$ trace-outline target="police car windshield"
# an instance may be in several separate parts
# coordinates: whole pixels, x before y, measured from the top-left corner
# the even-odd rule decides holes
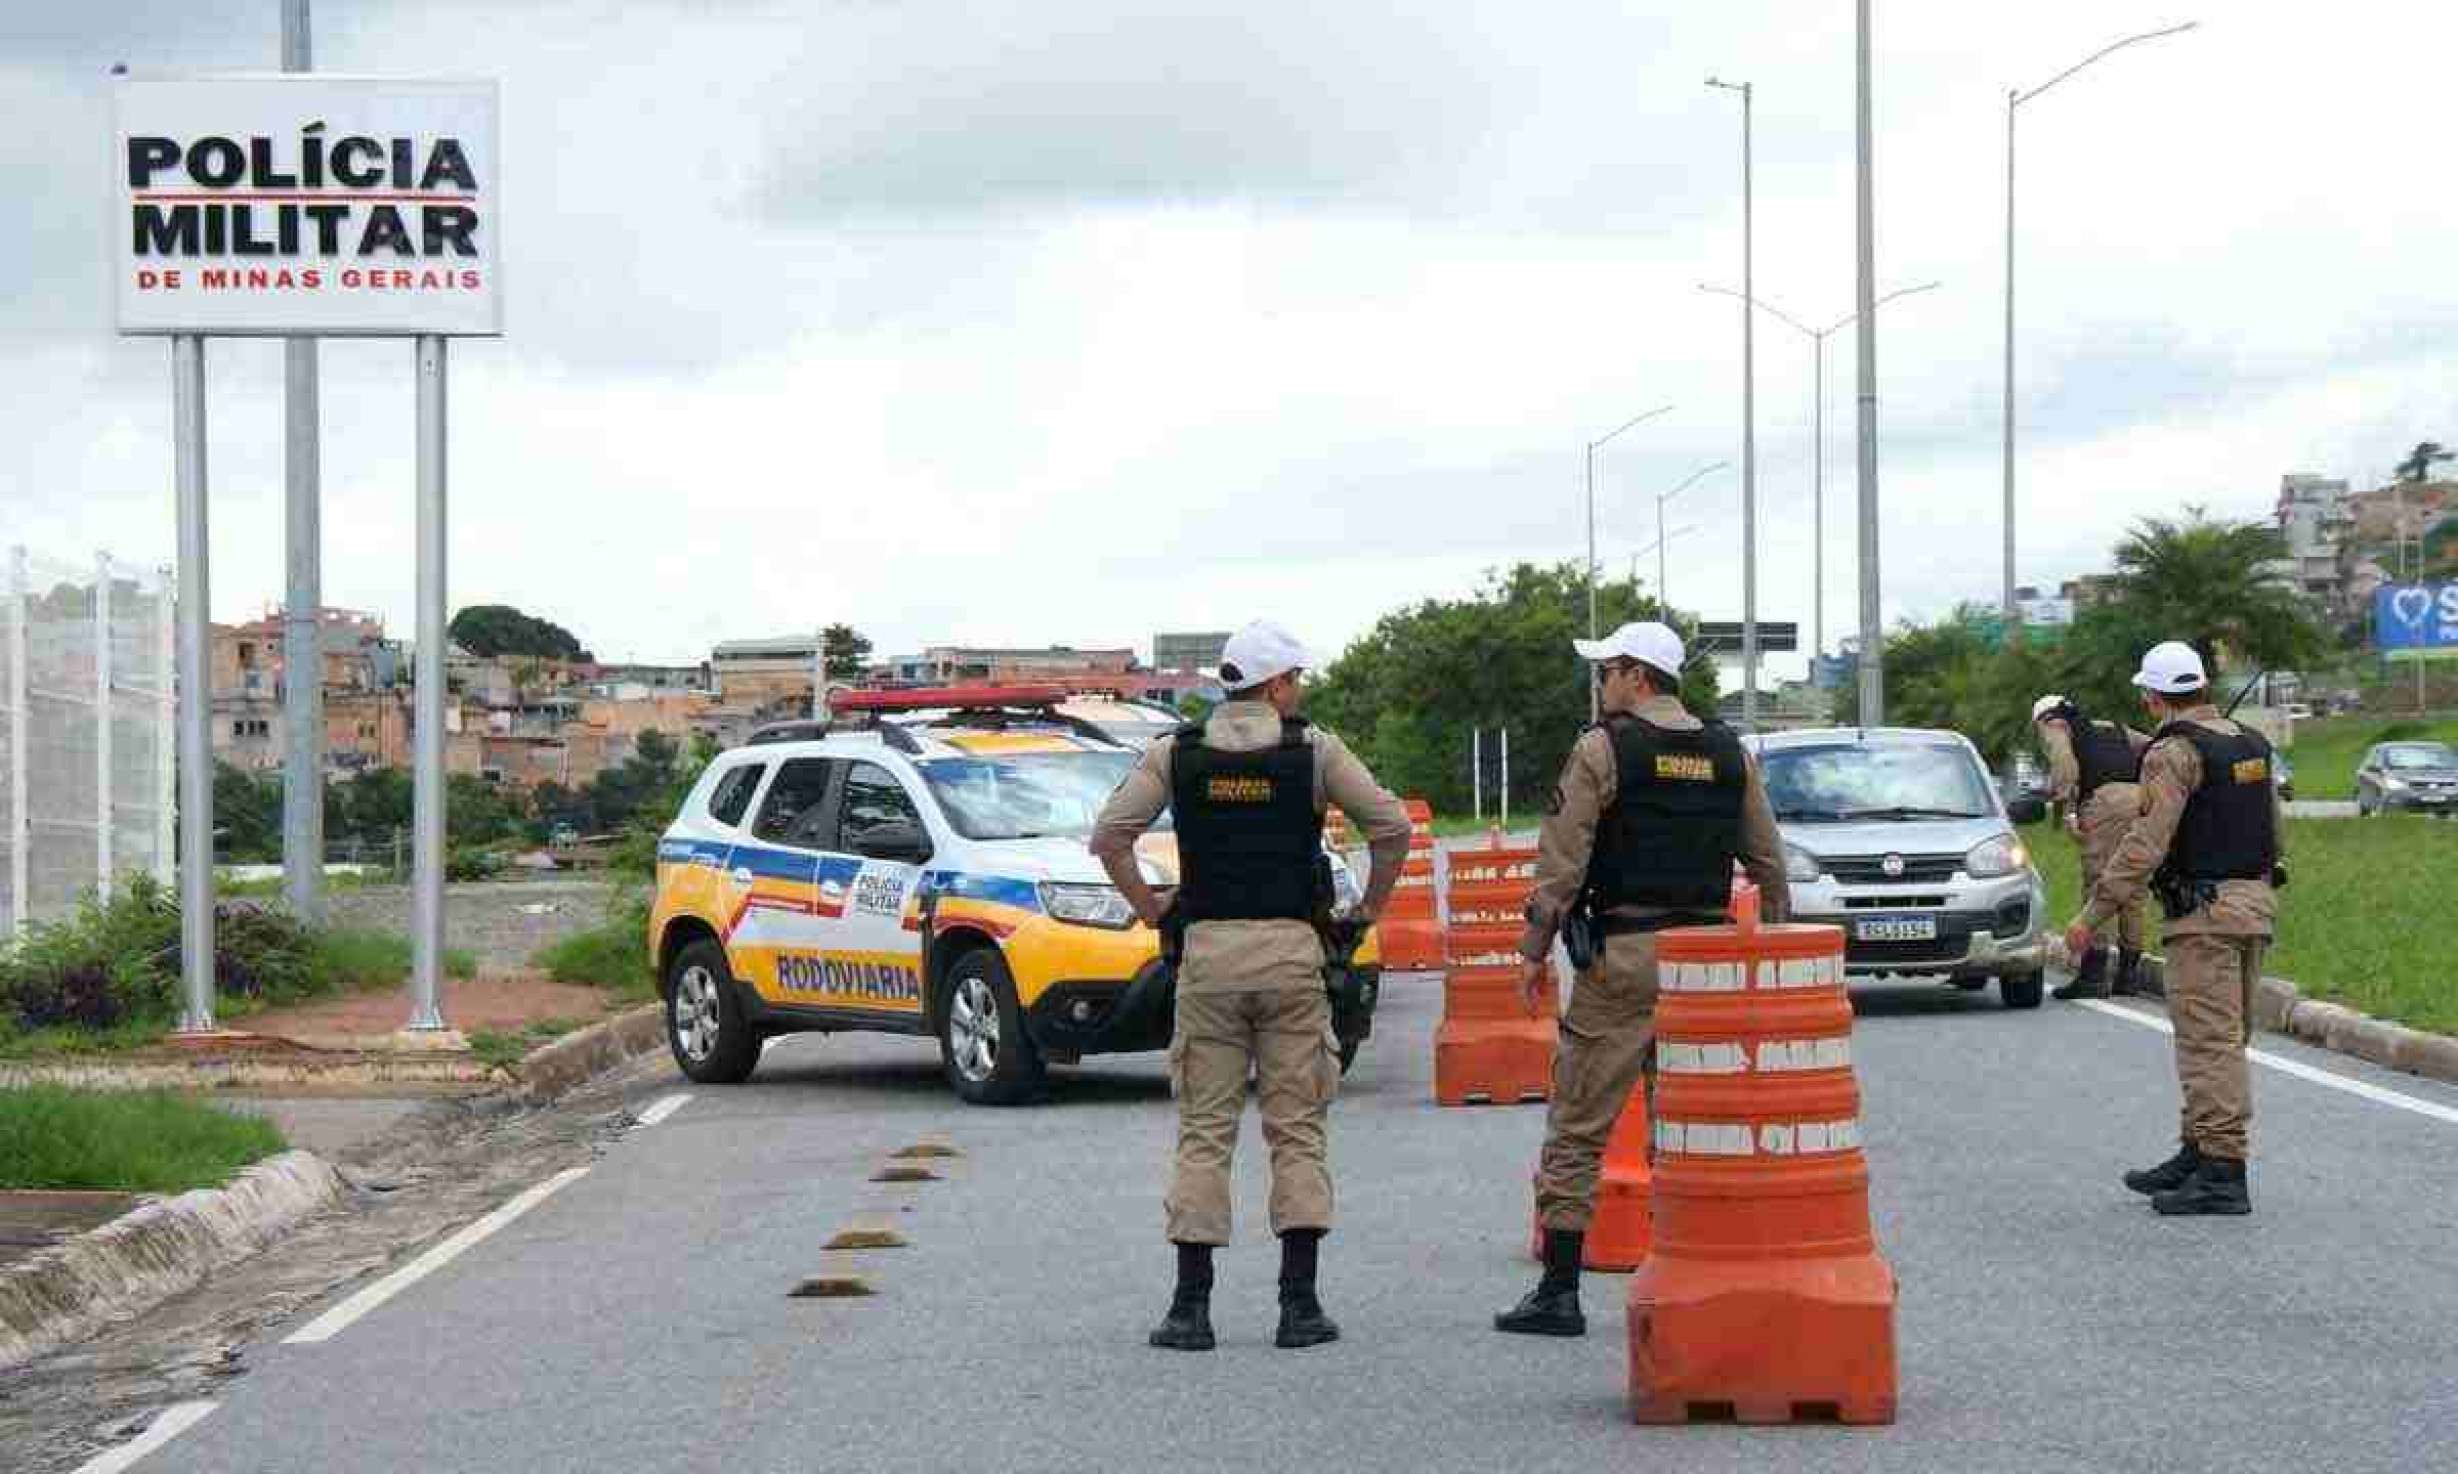
[[[1839,744],[1770,750],[1762,754],[1762,770],[1770,801],[1779,822],[1845,822],[1986,817],[1993,812],[1985,776],[1967,753],[1957,747],[1927,744]]]
[[[918,763],[923,776],[956,832],[972,840],[1001,840],[1048,837],[1088,838],[1099,811],[1135,762],[1130,752],[1079,751],[937,758]]]
[[[2458,768],[2458,753],[2446,744],[2425,743],[2386,747],[2382,750],[2384,766],[2394,769],[2439,769]]]

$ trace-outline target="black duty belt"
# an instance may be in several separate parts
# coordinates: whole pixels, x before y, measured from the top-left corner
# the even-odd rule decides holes
[[[1604,937],[1637,934],[1649,934],[1676,927],[1721,925],[1728,919],[1723,913],[1695,912],[1672,912],[1647,916],[1603,915],[1596,919],[1598,934]]]

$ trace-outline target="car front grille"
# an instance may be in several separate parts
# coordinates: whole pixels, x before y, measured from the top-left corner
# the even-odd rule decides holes
[[[1886,874],[1885,855],[1829,857],[1823,861],[1824,869],[1840,884],[1934,884],[1950,880],[1962,869],[1962,855],[1900,855],[1903,867],[1901,875]]]

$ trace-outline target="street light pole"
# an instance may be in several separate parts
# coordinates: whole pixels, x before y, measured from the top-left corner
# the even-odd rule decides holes
[[[1634,417],[1602,436],[1587,442],[1585,452],[1587,552],[1586,565],[1588,639],[1594,640],[1598,636],[1596,514],[1594,476],[1596,451],[1635,426],[1670,412],[1674,406],[1667,404]],[[1591,722],[1600,717],[1600,690],[1590,670]]]
[[[1813,655],[1823,654],[1823,580],[1824,550],[1823,525],[1823,351],[1827,337],[1860,319],[1857,310],[1824,328],[1812,328],[1765,300],[1754,300],[1730,289],[1702,283],[1700,291],[1737,298],[1750,303],[1812,340],[1814,368],[1813,425]],[[1941,285],[1937,280],[1896,289],[1876,299],[1880,306],[1897,298],[1931,290]]]
[[[1756,540],[1754,420],[1754,318],[1746,302],[1753,296],[1752,125],[1753,91],[1751,83],[1726,83],[1712,76],[1706,80],[1710,87],[1739,93],[1742,105],[1743,306],[1743,543],[1743,599],[1744,729],[1757,730],[1759,642],[1756,614]]]
[[[1716,461],[1700,467],[1668,492],[1658,494],[1655,499],[1658,539],[1655,550],[1659,560],[1658,599],[1669,619],[1670,610],[1668,589],[1669,585],[1663,549],[1668,538],[1664,525],[1665,508],[1670,502],[1707,475],[1728,466],[1730,462]]]
[[[2015,323],[2016,121],[2018,108],[2109,55],[2134,45],[2195,30],[2199,22],[2190,22],[2125,37],[2106,46],[2030,90],[2009,89],[2006,113],[2006,172],[2004,313],[2001,421],[2003,504],[2003,531],[2002,612],[2010,631],[2016,617],[2016,504],[2014,383]]]
[[[1858,335],[1857,450],[1859,531],[1860,723],[1865,726],[1881,724],[1884,712],[1883,650],[1877,504],[1875,264],[1874,259],[1874,170],[1870,68],[1870,0],[1856,0],[1856,311],[1863,321]]]

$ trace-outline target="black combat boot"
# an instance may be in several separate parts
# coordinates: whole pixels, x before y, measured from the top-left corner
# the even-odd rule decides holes
[[[2130,996],[2144,992],[2140,973],[2142,954],[2139,949],[2119,948],[2116,970],[2111,980],[2111,992],[2117,996]]]
[[[1207,1244],[1177,1243],[1178,1276],[1176,1289],[1164,1321],[1149,1334],[1148,1341],[1152,1347],[1188,1351],[1207,1351],[1215,1348],[1215,1337],[1209,1316],[1209,1300],[1214,1281],[1213,1246]]]
[[[2124,1185],[2134,1192],[2151,1195],[2172,1191],[2182,1186],[2193,1174],[2203,1160],[2198,1149],[2191,1141],[2183,1142],[2175,1155],[2154,1167],[2127,1172],[2124,1177]]]
[[[2151,1201],[2155,1211],[2164,1216],[2245,1215],[2252,1213],[2244,1161],[2207,1155],[2201,1159],[2193,1174],[2177,1188],[2156,1194]]]
[[[1324,1313],[1316,1293],[1318,1251],[1323,1229],[1293,1229],[1281,1235],[1282,1261],[1279,1285],[1280,1317],[1274,1344],[1281,1349],[1300,1349],[1338,1340],[1340,1333],[1338,1326]]]
[[[2051,996],[2059,1000],[2095,999],[2108,997],[2110,991],[2106,975],[2109,951],[2103,946],[2094,946],[2086,952],[2069,983],[2055,990]]]
[[[1495,1329],[1508,1333],[1569,1337],[1584,1336],[1586,1324],[1578,1293],[1584,1246],[1583,1230],[1546,1229],[1543,1244],[1544,1268],[1538,1285],[1516,1307],[1495,1317]]]

